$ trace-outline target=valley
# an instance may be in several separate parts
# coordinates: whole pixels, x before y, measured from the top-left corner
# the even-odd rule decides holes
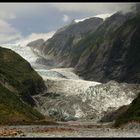
[[[140,62],[140,35],[140,8],[139,4],[135,4],[130,10],[126,12],[119,10],[111,14],[101,14],[102,16],[94,16],[81,19],[69,19],[68,16],[64,15],[65,20],[72,20],[67,24],[50,33],[41,33],[38,35],[43,37],[29,42],[27,40],[33,36],[37,39],[37,34],[32,32],[32,35],[24,37],[20,36],[23,40],[19,40],[12,43],[1,43],[0,50],[0,137],[85,137],[140,137]],[[51,37],[44,39],[43,35],[47,34]],[[24,39],[28,42],[25,46]],[[102,18],[103,15],[107,17],[106,18]]]
[[[80,76],[76,75],[73,68],[59,68],[55,67],[52,63],[52,68],[46,65],[41,64],[36,62],[38,56],[31,51],[29,47],[27,47],[22,50],[23,46],[14,45],[14,47],[11,45],[4,46],[13,50],[29,61],[32,66],[38,73],[43,79],[47,88],[47,92],[42,94],[34,95],[32,97],[36,103],[37,107],[35,108],[44,115],[52,117],[57,123],[57,125],[48,125],[44,126],[42,125],[32,126],[34,125],[26,126],[28,125],[20,126],[10,126],[23,131],[25,137],[86,137],[117,137],[134,136],[138,136],[136,128],[131,134],[129,130],[124,130],[124,133],[121,129],[112,128],[113,123],[112,121],[108,122],[100,122],[104,115],[108,113],[118,109],[120,107],[125,105],[129,105],[132,101],[137,95],[138,91],[136,85],[124,83],[118,83],[114,81],[111,81],[105,84],[99,83],[100,82],[89,81],[83,80]],[[22,137],[22,135],[17,135],[14,137],[18,136]],[[52,128],[50,132],[48,128]]]

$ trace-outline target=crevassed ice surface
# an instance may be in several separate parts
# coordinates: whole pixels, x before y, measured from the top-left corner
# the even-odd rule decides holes
[[[128,85],[129,84],[121,84],[113,82],[112,82],[105,84],[94,83],[82,80],[74,80],[70,79],[56,80],[53,81],[49,79],[46,83],[48,88],[48,92],[50,92],[50,94],[36,96],[35,99],[39,107],[39,109],[43,114],[52,116],[61,121],[63,120],[67,121],[72,120],[82,119],[83,120],[91,120],[91,119],[96,122],[100,120],[105,114],[106,113],[117,109],[121,106],[126,105],[131,103],[132,101],[136,96],[136,92],[131,90]]]

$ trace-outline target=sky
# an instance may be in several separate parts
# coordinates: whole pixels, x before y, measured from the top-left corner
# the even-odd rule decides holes
[[[62,3],[0,3],[0,44],[11,43],[12,43],[18,40],[24,41],[36,39],[41,38],[45,39],[45,40],[53,35],[57,29],[68,24],[74,19],[83,19],[87,17],[92,17],[94,16],[106,14],[106,15],[114,13],[121,10],[125,12],[129,11],[131,6],[135,4],[133,3],[64,3],[60,2]]]

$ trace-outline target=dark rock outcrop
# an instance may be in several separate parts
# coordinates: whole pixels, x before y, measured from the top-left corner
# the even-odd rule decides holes
[[[27,44],[27,46],[31,47],[33,49],[37,49],[41,51],[41,48],[40,47],[46,42],[42,39],[37,39],[39,40],[36,40]]]
[[[43,39],[38,39],[36,40],[31,42],[26,45],[26,46],[31,48],[31,49],[36,55],[40,57],[40,59],[42,59],[44,58],[40,55],[40,51],[41,53],[43,48],[42,47],[45,42]],[[41,64],[43,63],[38,62]]]
[[[129,105],[125,105],[123,106],[122,106],[118,109],[114,111],[109,112],[104,115],[99,122],[112,122],[119,118],[124,112],[126,112],[129,107]]]
[[[85,38],[93,45],[85,44],[87,47],[81,56],[77,65],[76,66],[76,70],[78,71],[79,75],[83,76],[85,79],[103,82],[106,82],[110,80],[115,80],[119,82],[138,83],[140,83],[140,59],[139,55],[140,51],[139,47],[140,41],[140,24],[139,26],[140,21],[140,17],[139,13],[135,15],[132,14],[132,18],[131,15],[127,20],[128,14],[123,16],[125,20],[122,24],[119,19],[120,19],[121,14],[112,15],[109,19],[105,21],[103,25],[98,28],[94,34],[92,34],[92,38]],[[114,23],[116,23],[115,25],[114,27]]]
[[[138,122],[139,124],[140,120],[140,92],[138,96],[138,97],[132,101],[132,102],[127,110],[120,115],[119,116],[116,120],[115,122],[115,126],[117,127],[125,124],[129,122]]]

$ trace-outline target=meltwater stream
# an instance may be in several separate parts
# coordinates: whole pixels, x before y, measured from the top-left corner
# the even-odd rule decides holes
[[[37,105],[37,109],[42,113],[45,115],[48,115],[55,118],[56,120],[60,121],[83,120],[92,120],[96,122],[100,120],[106,113],[113,111],[117,109],[121,106],[130,104],[137,94],[136,90],[131,85],[124,83],[118,83],[114,81],[111,81],[105,84],[102,84],[98,82],[84,80],[74,73],[74,69],[72,68],[55,68],[55,64],[54,67],[50,69],[47,65],[43,65],[36,62],[36,60],[40,58],[40,57],[33,53],[31,49],[30,48],[26,46],[22,46],[15,44],[10,44],[8,45],[3,45],[3,47],[11,49],[19,54],[28,61],[35,70],[41,75],[44,80],[48,90],[48,93],[41,95],[37,95],[33,97],[35,100]]]

